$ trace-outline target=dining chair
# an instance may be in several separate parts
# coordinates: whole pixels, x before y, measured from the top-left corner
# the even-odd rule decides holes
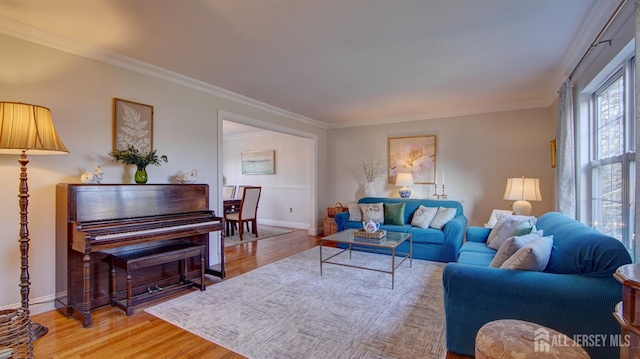
[[[250,187],[254,187],[252,186],[251,186],[242,185],[238,186],[237,190],[235,193],[235,198],[238,199],[242,199],[244,194],[244,188]]]
[[[239,237],[241,241],[243,240],[244,228],[245,224],[251,224],[251,228],[254,235],[258,238],[257,223],[257,214],[258,204],[261,192],[261,186],[251,187],[248,186],[243,188],[243,192],[239,210],[236,212],[224,213],[225,219],[230,225],[231,233],[233,236],[234,232],[234,227],[237,222],[238,225]]]
[[[231,199],[235,198],[236,190],[236,186],[234,185],[225,185],[223,188],[223,199]]]

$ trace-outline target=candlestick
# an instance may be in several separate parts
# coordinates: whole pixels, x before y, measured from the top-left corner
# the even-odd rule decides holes
[[[445,184],[445,173],[443,170],[442,175],[442,183],[444,187]]]

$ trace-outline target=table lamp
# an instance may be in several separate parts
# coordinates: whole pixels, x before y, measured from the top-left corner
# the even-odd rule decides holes
[[[414,185],[413,177],[412,173],[398,173],[396,176],[395,185],[399,187],[403,187],[399,190],[400,197],[403,198],[409,198],[411,193],[411,190],[406,186],[410,186]]]
[[[20,225],[20,232],[19,243],[21,254],[21,274],[20,279],[21,307],[28,310],[29,306],[29,288],[28,253],[29,245],[28,214],[28,198],[27,167],[28,162],[27,153],[31,155],[42,155],[65,154],[69,152],[59,138],[53,124],[50,110],[44,107],[22,103],[10,102],[0,102],[0,154],[20,155],[18,161],[21,165],[19,189]],[[48,328],[33,322],[31,326],[33,341],[48,332]]]
[[[508,178],[505,193],[503,199],[506,200],[511,200],[515,201],[512,206],[513,214],[530,216],[532,212],[532,205],[529,201],[542,201],[539,183],[539,178],[528,178],[522,177],[520,178]]]

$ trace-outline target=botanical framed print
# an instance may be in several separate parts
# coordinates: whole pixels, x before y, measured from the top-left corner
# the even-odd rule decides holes
[[[434,184],[436,176],[436,135],[426,135],[424,136],[418,136],[398,137],[388,138],[388,183],[395,183],[397,173],[413,173],[414,183],[423,184]]]
[[[113,150],[124,149],[132,145],[143,153],[147,153],[153,150],[153,106],[143,104],[122,99],[114,98],[113,105]]]
[[[241,162],[242,174],[275,174],[275,150],[263,150],[261,151],[247,151],[241,152]]]

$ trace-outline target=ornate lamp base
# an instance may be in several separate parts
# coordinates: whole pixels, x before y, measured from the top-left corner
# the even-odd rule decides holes
[[[411,194],[411,190],[406,187],[403,187],[403,188],[399,190],[400,197],[403,198],[409,198]]]

